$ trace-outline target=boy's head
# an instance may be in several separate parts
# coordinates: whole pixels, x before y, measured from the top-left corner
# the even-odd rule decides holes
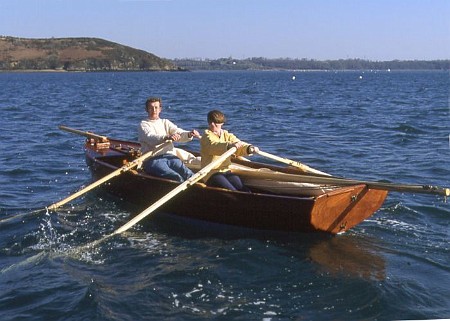
[[[221,124],[225,123],[226,121],[225,115],[220,111],[218,110],[213,110],[208,113],[207,118],[208,124],[214,123]]]

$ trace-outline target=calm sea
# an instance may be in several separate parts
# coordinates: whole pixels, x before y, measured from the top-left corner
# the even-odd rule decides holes
[[[206,114],[211,108],[225,111],[229,121],[225,126],[238,136],[268,152],[300,161],[325,172],[356,179],[450,186],[449,72],[375,72],[203,72],[181,73],[0,73],[0,144],[0,320],[343,320],[381,320],[450,318],[450,250],[449,237],[450,205],[439,196],[391,192],[380,210],[372,217],[347,233],[333,237],[304,234],[270,233],[207,225],[158,214],[123,235],[112,238],[93,249],[74,254],[73,249],[110,233],[126,221],[135,209],[98,190],[88,194],[55,212],[48,213],[42,209],[89,184],[91,177],[84,161],[83,137],[58,130],[58,124],[117,138],[136,140],[138,122],[145,117],[144,102],[149,95],[163,96],[164,102],[163,115],[186,129],[206,127]],[[198,150],[198,141],[189,146]]]

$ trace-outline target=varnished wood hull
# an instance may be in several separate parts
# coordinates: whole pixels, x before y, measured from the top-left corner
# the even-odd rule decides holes
[[[316,196],[289,196],[264,193],[245,193],[207,187],[203,184],[196,184],[167,202],[160,210],[172,214],[217,223],[257,229],[298,232],[322,232],[334,234],[346,231],[360,223],[372,215],[383,203],[387,195],[387,191],[369,189],[364,185],[359,185],[344,187]],[[129,171],[118,176],[105,184],[105,188],[111,193],[137,205],[143,210],[176,187],[177,183],[168,180],[152,177],[138,171]],[[132,160],[127,153],[107,148],[97,148],[93,145],[86,144],[86,159],[94,179],[98,179],[121,166],[125,159]],[[111,140],[111,147],[121,145],[120,149],[139,148],[135,143]],[[264,164],[264,166],[291,173],[296,172],[292,169],[285,169]],[[259,166],[257,162],[253,166]]]

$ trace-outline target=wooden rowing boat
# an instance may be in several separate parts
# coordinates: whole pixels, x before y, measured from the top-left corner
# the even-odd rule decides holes
[[[233,158],[233,168],[252,189],[252,193],[239,192],[209,187],[201,183],[196,183],[184,192],[179,194],[161,207],[159,211],[189,218],[230,225],[256,229],[301,232],[323,232],[333,234],[341,233],[357,225],[372,215],[383,204],[388,192],[384,190],[369,188],[365,183],[342,187],[307,184],[302,185],[298,180],[291,182],[284,180],[277,181],[277,177],[291,177],[305,173],[293,167],[282,167]],[[175,188],[179,183],[164,179],[150,176],[139,170],[129,170],[109,181],[104,187],[109,192],[144,209]],[[112,139],[104,143],[89,138],[85,143],[86,160],[95,181],[137,158],[139,154],[139,143]],[[188,164],[195,170],[195,164]],[[191,153],[195,157],[199,154]],[[289,191],[285,191],[288,184]]]

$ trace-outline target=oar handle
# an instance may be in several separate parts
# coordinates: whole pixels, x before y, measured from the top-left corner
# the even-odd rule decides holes
[[[90,132],[84,131],[79,130],[71,128],[66,126],[61,125],[57,127],[62,130],[84,136],[88,138],[92,138],[97,140],[101,142],[106,142],[108,141],[108,137],[95,134]]]

